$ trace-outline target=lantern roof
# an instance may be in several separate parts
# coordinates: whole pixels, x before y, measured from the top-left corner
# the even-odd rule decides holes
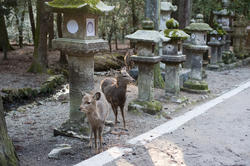
[[[161,11],[167,11],[165,12],[172,11],[177,11],[177,6],[174,5],[170,2],[161,2]]]
[[[170,40],[170,38],[166,37],[159,32],[155,30],[139,30],[134,33],[126,36],[127,39],[138,41],[150,42],[154,43],[158,43],[162,41],[162,42],[166,42]]]
[[[105,12],[109,12],[113,10],[114,8],[114,6],[109,6],[104,3],[100,0],[54,0],[50,2],[45,2],[45,4],[51,8],[52,8],[53,11],[58,12],[62,12],[77,11],[81,10],[82,11],[88,10],[88,11],[96,13],[100,12],[101,13]]]
[[[213,30],[208,24],[203,22],[203,15],[201,14],[197,14],[196,18],[196,22],[195,23],[191,23],[190,25],[185,28],[185,30],[190,32],[191,31],[196,31],[200,32],[198,31],[203,32],[211,31]]]

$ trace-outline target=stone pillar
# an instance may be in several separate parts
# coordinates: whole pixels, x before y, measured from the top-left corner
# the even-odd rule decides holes
[[[218,54],[217,59],[218,63],[222,64],[223,62],[222,58],[222,54],[224,50],[224,47],[225,43],[223,39],[223,36],[219,36],[218,39],[219,43],[220,41],[220,46],[218,48]]]
[[[218,32],[215,30],[211,32],[210,35],[210,41],[208,42],[208,46],[209,45],[211,49],[211,53],[210,64],[208,66],[209,69],[214,70],[215,68],[215,70],[219,68],[218,61],[218,55],[219,51],[218,53],[219,48],[221,45],[221,44],[218,40]]]
[[[69,55],[69,76],[70,96],[70,119],[73,120],[79,121],[80,120],[84,121],[85,117],[84,113],[79,112],[79,106],[81,103],[82,96],[81,92],[89,92],[94,89],[94,57],[93,55],[89,56],[85,55],[77,57],[75,56]]]
[[[243,15],[242,17],[238,17],[236,21],[233,24],[234,31],[233,38],[234,36],[233,45],[234,52],[237,58],[239,59],[243,59],[247,53],[246,52],[245,47],[247,32],[246,34],[247,22],[244,20]]]
[[[160,18],[160,0],[145,0],[145,18],[147,18],[151,19],[154,23],[154,28],[155,30],[159,30]]]
[[[141,101],[152,101],[154,97],[153,98],[154,90],[154,84],[153,80],[154,76],[154,64],[138,63],[139,74],[138,77],[138,100]]]

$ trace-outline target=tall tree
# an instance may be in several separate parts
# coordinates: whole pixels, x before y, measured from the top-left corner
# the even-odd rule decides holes
[[[17,166],[18,164],[18,159],[16,154],[15,151],[13,144],[7,133],[6,123],[5,121],[2,102],[2,98],[0,95],[0,165],[3,166]]]
[[[29,17],[30,21],[32,34],[33,38],[33,42],[35,42],[35,23],[33,11],[32,2],[31,0],[27,0],[28,4]]]
[[[8,59],[7,58],[7,51],[11,49],[11,47],[9,41],[7,29],[5,21],[5,16],[8,16],[9,13],[12,8],[16,6],[16,0],[1,0],[0,3],[0,50],[3,50],[4,54],[4,60]]]
[[[62,15],[61,13],[57,13],[57,27],[58,37],[61,38],[63,37],[62,28]],[[60,51],[60,56],[59,63],[65,65],[63,64],[67,64],[68,63],[67,56],[64,52]]]
[[[46,1],[42,0],[37,0],[37,5],[36,3],[37,9],[36,29],[35,36],[34,50],[33,57],[33,61],[28,71],[31,72],[35,73],[39,73],[46,72],[47,66],[48,68],[47,51],[47,41],[48,27],[48,23],[50,12],[48,11],[46,11],[44,2]]]
[[[178,0],[178,20],[180,24],[180,28],[182,29],[186,27],[186,26],[190,24],[190,21],[192,13],[192,0]]]

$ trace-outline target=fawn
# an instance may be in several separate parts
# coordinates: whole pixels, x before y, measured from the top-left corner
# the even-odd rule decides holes
[[[98,152],[97,141],[97,134],[99,138],[100,150],[102,150],[102,134],[104,127],[106,118],[108,115],[108,104],[104,96],[101,92],[98,92],[93,95],[85,93],[86,94],[83,94],[82,102],[79,109],[80,111],[85,113],[88,119],[88,120],[90,127],[90,140],[89,144],[91,148],[92,146],[92,137],[94,133],[95,147],[96,153]]]
[[[112,78],[109,78],[102,80],[101,85],[102,92],[103,92],[107,100],[111,105],[113,111],[115,115],[115,124],[119,123],[118,122],[117,118],[118,112],[118,107],[120,107],[121,112],[123,120],[124,129],[126,129],[126,124],[124,114],[124,106],[126,101],[126,97],[127,85],[128,84],[134,81],[134,80],[123,68],[121,71],[116,74],[116,79]]]

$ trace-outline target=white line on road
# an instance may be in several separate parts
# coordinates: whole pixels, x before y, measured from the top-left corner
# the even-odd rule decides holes
[[[196,117],[204,113],[210,109],[211,108],[233,96],[237,94],[250,87],[250,80],[246,81],[248,82],[242,84],[238,87],[212,100],[206,103],[196,107],[193,110],[186,113],[185,114],[175,118],[174,119],[163,124],[147,132],[132,139],[127,142],[130,144],[134,144],[132,145],[139,144],[145,144],[165,134],[172,132],[177,129],[184,124]],[[95,156],[76,165],[74,166],[100,166],[108,163],[120,157],[125,153],[130,151],[133,149],[127,149],[116,147],[114,147],[110,149]]]

